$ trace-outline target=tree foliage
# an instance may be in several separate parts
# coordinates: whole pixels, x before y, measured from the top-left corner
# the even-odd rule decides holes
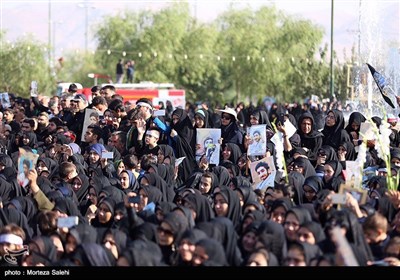
[[[0,33],[0,38],[3,43],[0,49],[0,58],[1,64],[0,79],[1,91],[7,92],[26,97],[30,95],[30,85],[32,80],[36,80],[38,83],[40,92],[49,95],[55,92],[56,84],[48,63],[46,57],[48,54],[44,45],[36,41],[31,37],[26,37],[11,43],[4,42],[4,33]]]
[[[313,94],[322,97],[329,97],[330,67],[328,59],[329,55],[327,46],[320,48],[323,34],[322,28],[305,19],[287,15],[273,6],[267,6],[254,10],[250,8],[236,9],[233,6],[211,23],[199,23],[191,16],[188,2],[174,2],[162,10],[156,12],[150,11],[137,12],[126,10],[115,16],[106,16],[97,27],[95,33],[99,44],[95,53],[68,53],[62,66],[55,69],[55,76],[50,74],[49,67],[46,63],[45,55],[39,43],[28,52],[24,51],[31,41],[18,41],[18,48],[3,50],[1,54],[13,70],[24,68],[23,81],[19,75],[3,72],[1,78],[5,87],[14,86],[15,90],[23,92],[35,75],[40,74],[39,83],[45,85],[46,90],[54,87],[55,80],[62,81],[80,82],[86,87],[92,86],[93,81],[87,77],[87,73],[98,73],[112,76],[115,81],[116,62],[120,59],[135,61],[135,82],[148,81],[159,83],[174,83],[177,87],[186,89],[188,101],[211,99],[222,103],[232,100],[236,102],[247,100],[255,102],[267,96],[275,97],[279,101],[299,101]],[[341,98],[345,98],[344,67],[335,59],[335,90]]]
[[[99,73],[99,68],[95,61],[95,55],[90,53],[86,54],[83,52],[79,53],[75,52],[71,52],[66,54],[65,58],[63,60],[62,64],[59,64],[56,68],[56,74],[57,82],[78,82],[87,87],[93,86],[93,79],[89,78],[87,74],[92,73]]]

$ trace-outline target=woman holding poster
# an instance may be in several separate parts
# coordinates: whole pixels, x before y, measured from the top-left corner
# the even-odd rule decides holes
[[[223,110],[217,110],[217,112],[221,114],[221,132],[222,144],[231,143],[233,143],[238,144],[242,151],[246,151],[244,150],[243,141],[243,134],[237,124],[237,115],[235,110],[231,108],[227,107]]]
[[[196,142],[197,142],[196,147],[198,148],[196,151],[196,159],[199,160],[204,154],[208,163],[218,165],[220,156],[220,145],[218,141],[221,137],[221,133],[220,129],[205,129],[207,128],[201,129],[197,129]]]
[[[266,111],[259,109],[255,109],[250,115],[250,122],[251,126],[249,128],[244,140],[244,148],[249,152],[249,147],[254,141],[252,133],[256,130],[259,130],[261,136],[265,135],[263,139],[265,140],[265,152],[267,149],[267,142],[269,146],[269,150],[273,150],[272,143],[267,141],[274,135],[274,132],[271,124],[268,118]],[[258,154],[260,153],[256,151],[254,146],[250,152],[255,152]],[[262,128],[258,125],[263,125]],[[258,126],[258,129],[254,128]],[[261,155],[265,155],[266,151],[265,153]]]
[[[18,171],[17,180],[18,182],[21,187],[25,187],[28,185],[29,181],[28,176],[29,170],[34,169],[38,158],[38,155],[31,152],[29,152],[22,148],[19,149],[18,167]]]

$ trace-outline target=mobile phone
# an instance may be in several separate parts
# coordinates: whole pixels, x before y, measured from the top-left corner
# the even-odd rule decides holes
[[[0,147],[0,154],[7,154],[7,148],[5,147]]]
[[[345,204],[346,202],[346,195],[344,194],[332,194],[332,203],[335,204]]]
[[[156,116],[165,116],[165,109],[161,109],[163,110],[158,110],[154,111],[153,115]]]
[[[102,151],[101,158],[104,159],[113,159],[114,155],[113,156],[113,152]]]
[[[373,261],[371,265],[374,266],[389,266],[389,263],[383,260],[376,260],[378,261]]]
[[[67,228],[71,228],[77,225],[79,221],[77,216],[71,216],[69,217],[62,217],[58,218],[57,222],[57,226],[58,228],[62,228],[66,227]]]
[[[142,196],[138,195],[136,196],[132,196],[128,198],[128,202],[131,203],[135,204],[136,202],[136,204],[140,203],[141,197]]]
[[[38,86],[37,81],[31,81],[30,92],[31,97],[37,97],[37,92]]]

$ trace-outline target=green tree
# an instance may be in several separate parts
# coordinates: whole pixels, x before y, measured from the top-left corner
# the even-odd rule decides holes
[[[253,99],[259,99],[265,96],[273,96],[280,101],[296,98],[306,95],[304,81],[311,79],[310,70],[314,64],[314,55],[322,39],[323,32],[321,28],[314,25],[309,21],[287,16],[273,7],[262,7],[257,11],[253,11],[249,8],[240,10],[231,9],[221,15],[218,19],[220,34],[218,48],[225,56],[227,60],[221,67],[226,79],[232,83],[236,92],[236,99],[241,101],[241,94]]]
[[[139,52],[138,43],[139,34],[141,33],[140,18],[139,14],[134,13],[130,11],[126,11],[113,17],[106,17],[98,27],[95,36],[99,43],[96,52],[95,59],[95,63],[99,69],[96,73],[111,75],[115,82],[115,70],[116,64],[119,59],[124,58],[124,53],[127,59],[136,59]],[[140,67],[140,64],[136,63],[136,67]],[[145,12],[140,13],[145,15]]]
[[[5,34],[0,32],[0,39],[2,42],[2,46],[0,49],[0,59],[1,63],[0,82],[1,86],[0,91],[13,93],[19,96],[26,97],[30,97],[30,85],[32,80],[37,80],[39,92],[46,95],[50,95],[54,93],[56,88],[56,84],[48,63],[46,59],[47,53],[45,46],[32,37],[28,36],[11,43],[4,42]]]
[[[63,63],[57,67],[56,76],[58,82],[77,82],[81,83],[85,87],[89,87],[93,86],[93,79],[88,77],[88,73],[99,73],[99,69],[101,69],[96,62],[96,55],[89,53],[85,54],[84,52],[71,52],[66,54],[63,60]],[[111,73],[107,73],[102,70],[100,74],[111,75]]]
[[[28,96],[30,80],[38,80],[40,92],[48,94],[54,93],[56,81],[81,82],[86,88],[94,84],[92,79],[87,77],[88,72],[109,75],[115,80],[115,67],[118,59],[135,60],[135,81],[152,81],[158,83],[168,82],[186,90],[188,101],[209,99],[222,103],[233,100],[235,103],[246,100],[255,102],[261,100],[266,96],[273,96],[279,101],[299,101],[313,94],[322,97],[330,97],[329,86],[330,76],[327,45],[319,49],[323,34],[321,27],[317,26],[310,21],[285,14],[274,6],[262,7],[257,10],[246,8],[238,10],[232,7],[211,23],[201,24],[191,17],[188,3],[184,1],[178,3],[174,2],[164,9],[156,12],[148,11],[135,12],[127,10],[115,16],[106,16],[96,28],[95,36],[99,43],[95,53],[81,53],[71,52],[65,55],[63,65],[58,64],[51,70],[47,58],[47,51],[42,44],[30,38],[20,39],[12,45],[4,43],[0,52],[3,70],[1,74],[2,90]],[[335,91],[340,99],[346,99],[346,67],[338,61],[335,53]]]

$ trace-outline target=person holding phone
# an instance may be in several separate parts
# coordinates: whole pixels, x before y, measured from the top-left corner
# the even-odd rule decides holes
[[[114,165],[107,161],[109,160],[103,156],[104,152],[108,152],[106,148],[101,144],[92,144],[88,149],[88,155],[89,155],[88,159],[89,167],[91,167],[95,169],[99,169],[105,176],[111,178],[115,171],[115,169]]]

